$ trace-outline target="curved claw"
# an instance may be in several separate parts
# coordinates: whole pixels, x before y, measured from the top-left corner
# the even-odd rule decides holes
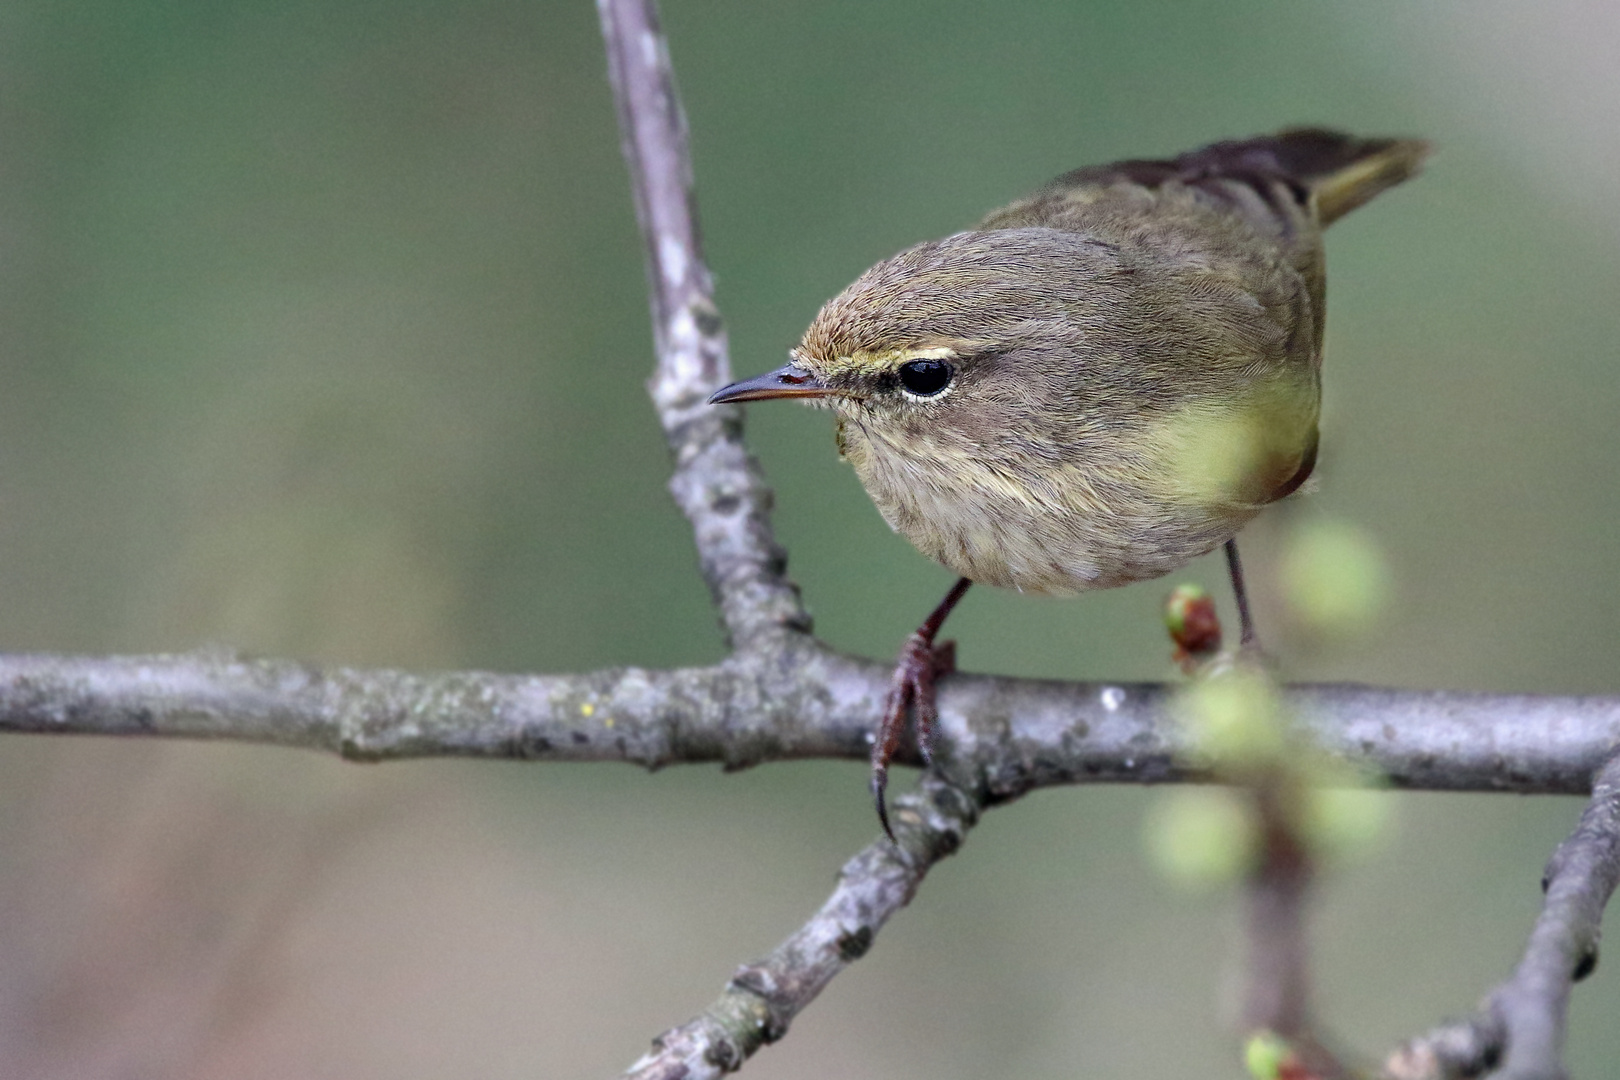
[[[898,843],[891,827],[886,804],[886,768],[874,769],[870,786],[874,797],[878,818],[885,834],[891,843]]]
[[[945,619],[972,583],[961,577],[918,630],[908,637],[900,652],[884,702],[883,713],[873,739],[871,758],[872,769],[871,786],[880,823],[891,842],[895,839],[888,816],[885,797],[888,766],[894,756],[904,729],[908,708],[915,711],[917,751],[926,764],[932,765],[932,740],[938,717],[935,695],[937,677],[955,671],[955,644],[952,640],[935,644],[934,639]]]
[[[890,839],[894,839],[887,812],[885,794],[888,766],[898,748],[909,709],[914,714],[917,751],[925,764],[933,764],[932,743],[937,720],[936,681],[938,676],[954,670],[954,642],[935,646],[920,633],[913,633],[903,646],[885,698],[883,714],[872,747],[872,788],[880,822]]]

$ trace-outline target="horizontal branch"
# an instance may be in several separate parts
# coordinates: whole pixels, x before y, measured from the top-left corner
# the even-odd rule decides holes
[[[887,665],[844,656],[803,635],[789,634],[776,650],[739,653],[712,667],[663,670],[624,668],[574,675],[511,675],[477,672],[428,674],[335,668],[209,652],[147,657],[0,656],[0,731],[233,739],[331,751],[356,761],[451,755],[570,761],[621,761],[653,768],[679,763],[719,762],[735,769],[769,761],[809,758],[865,759],[890,676]],[[1327,752],[1405,789],[1582,794],[1620,739],[1620,699],[1399,690],[1350,685],[1309,685],[1286,690],[1299,725]],[[1169,709],[1174,684],[1065,682],[961,674],[941,679],[937,764],[941,776],[990,803],[1014,798],[1036,787],[1089,782],[1170,782],[1208,779],[1208,767]],[[914,747],[903,747],[900,762],[917,765]]]

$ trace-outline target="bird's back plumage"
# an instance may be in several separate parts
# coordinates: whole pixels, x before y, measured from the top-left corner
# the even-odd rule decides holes
[[[1303,278],[1312,302],[1318,349],[1325,310],[1325,272],[1320,232],[1339,218],[1417,172],[1431,150],[1427,141],[1405,138],[1361,138],[1320,128],[1298,128],[1267,136],[1217,142],[1170,159],[1133,159],[1076,169],[1054,179],[1031,196],[987,216],[981,228],[1013,228],[1039,225],[1080,231],[1160,226],[1178,217],[1185,218],[1184,231],[1207,232],[1214,221],[1253,234],[1284,257]]]
[[[1214,143],[1170,159],[1135,159],[1079,168],[1054,179],[1032,197],[987,219],[1051,205],[1078,196],[1085,198],[1126,186],[1157,192],[1172,184],[1193,188],[1267,227],[1291,223],[1302,217],[1312,218],[1318,227],[1325,227],[1388,188],[1416,174],[1431,150],[1427,141],[1404,138],[1360,138],[1324,129],[1298,128],[1267,136]],[[1267,212],[1255,215],[1256,200]]]

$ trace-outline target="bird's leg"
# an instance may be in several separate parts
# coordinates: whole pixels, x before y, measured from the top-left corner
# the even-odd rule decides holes
[[[1242,566],[1234,537],[1226,541],[1224,546],[1228,567],[1240,618],[1240,647],[1246,650],[1258,649],[1258,643],[1246,589]]]
[[[880,822],[887,837],[894,839],[887,812],[885,795],[888,766],[894,755],[903,731],[909,705],[915,716],[916,740],[919,752],[925,763],[931,763],[933,733],[937,717],[935,689],[937,677],[955,670],[955,647],[952,641],[935,644],[935,639],[945,620],[973,582],[964,577],[959,579],[918,630],[909,636],[901,650],[884,703],[883,713],[873,742],[871,786]]]

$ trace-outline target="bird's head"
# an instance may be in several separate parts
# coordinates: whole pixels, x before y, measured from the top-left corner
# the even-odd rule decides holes
[[[1078,235],[1045,228],[967,232],[913,247],[874,266],[822,308],[783,367],[723,388],[710,399],[715,403],[791,397],[835,410],[844,418],[895,436],[957,434],[968,439],[994,441],[1010,421],[1045,402],[1071,397],[1076,381],[1086,381],[1084,356],[1092,344],[1087,329],[1117,325],[1123,278],[1114,247]]]

